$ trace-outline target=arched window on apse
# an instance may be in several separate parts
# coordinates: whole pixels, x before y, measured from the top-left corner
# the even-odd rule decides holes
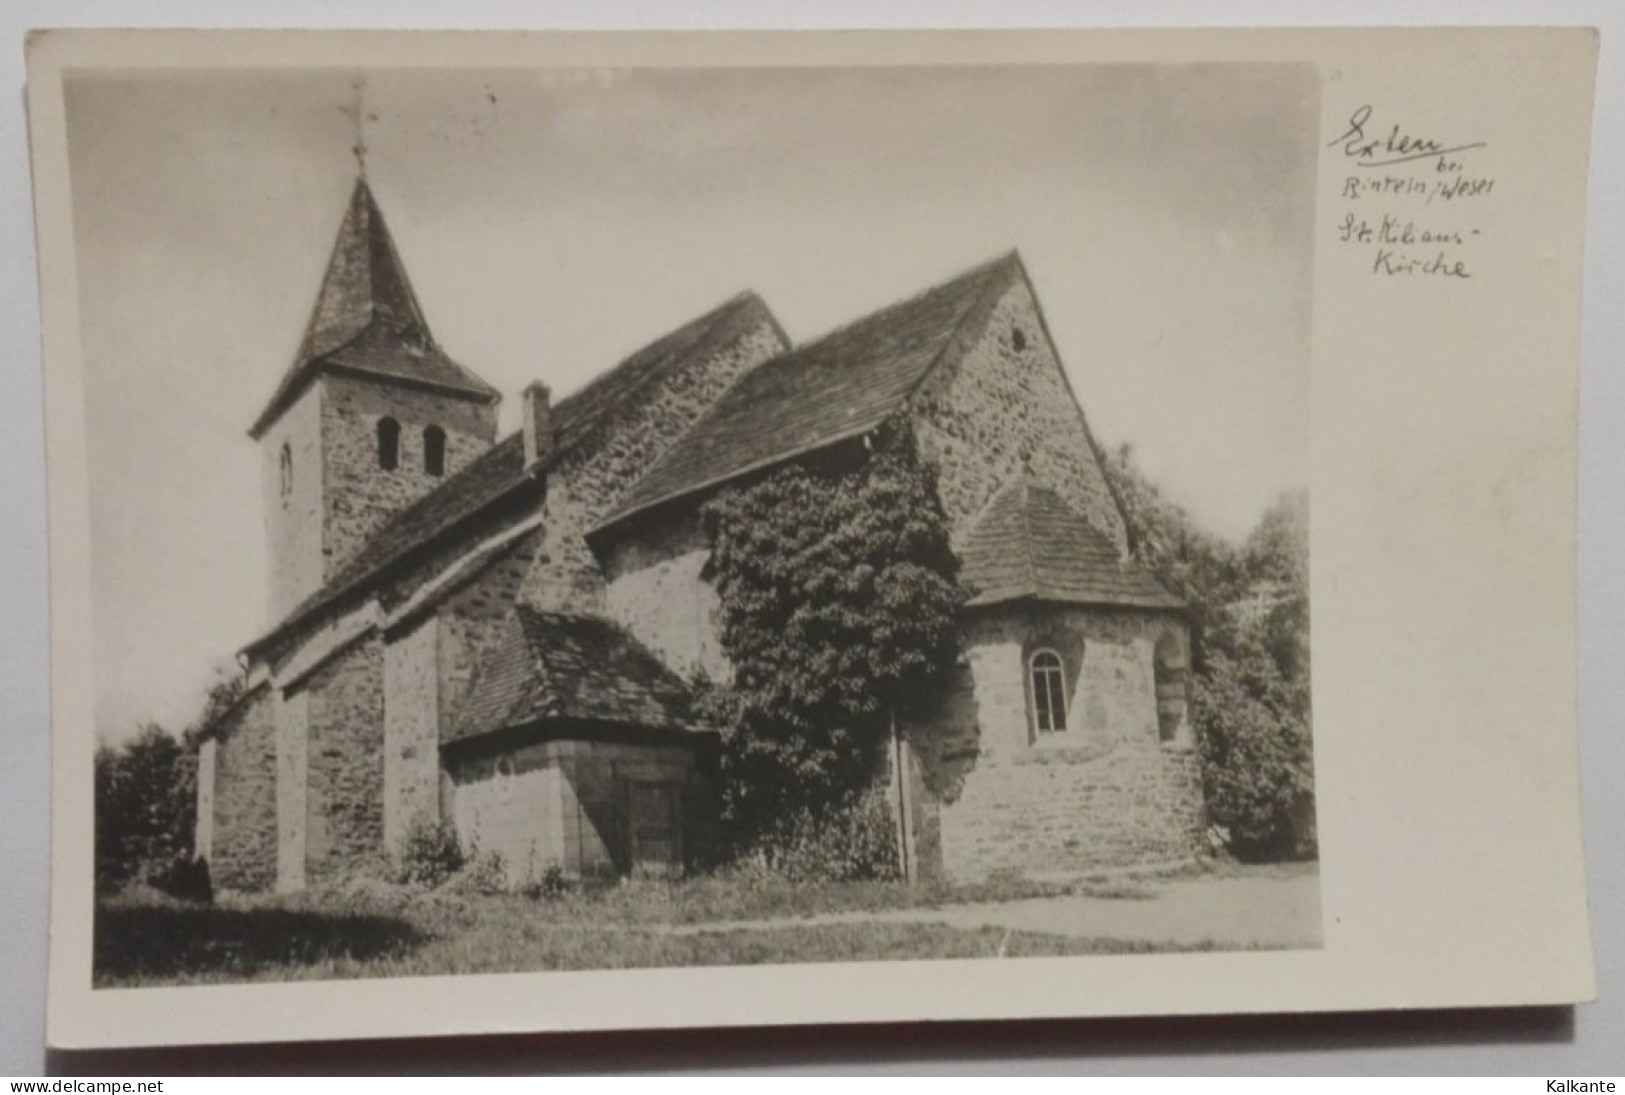
[[[1065,677],[1062,659],[1054,650],[1041,649],[1033,652],[1029,660],[1029,677],[1032,699],[1031,708],[1035,736],[1064,732],[1067,724],[1065,689]]]

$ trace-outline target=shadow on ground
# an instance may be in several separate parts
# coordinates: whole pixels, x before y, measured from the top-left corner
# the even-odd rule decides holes
[[[386,916],[283,909],[226,909],[204,906],[137,905],[101,904],[96,911],[94,937],[94,984],[139,984],[151,978],[225,974],[245,977],[270,967],[286,967],[346,959],[367,960],[408,953],[427,937],[406,921]]]

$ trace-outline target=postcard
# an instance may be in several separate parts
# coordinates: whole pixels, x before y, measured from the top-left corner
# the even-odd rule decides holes
[[[69,1047],[638,1028],[1578,1003],[1594,994],[1578,804],[1575,542],[1581,260],[1596,34],[1531,29],[491,34],[45,30],[29,41],[29,98],[46,341],[54,754],[49,1039]]]

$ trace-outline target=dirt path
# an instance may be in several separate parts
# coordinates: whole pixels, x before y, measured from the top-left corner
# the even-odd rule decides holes
[[[1195,946],[1210,941],[1222,947],[1299,947],[1320,945],[1321,919],[1318,876],[1308,875],[1288,878],[1209,878],[1172,882],[1154,888],[1154,896],[1143,898],[1106,898],[1079,896],[1028,899],[1001,904],[948,907],[936,911],[939,921],[960,927],[998,926],[1020,931],[1079,937],[1105,937],[1129,941]]]
[[[1291,948],[1319,946],[1321,935],[1319,876],[1308,873],[1287,877],[1210,877],[1145,884],[1147,896],[1110,898],[1075,895],[1024,899],[1007,902],[882,911],[823,914],[809,917],[731,921],[665,926],[653,930],[674,934],[743,931],[826,924],[897,923],[939,923],[963,929],[992,927],[1024,932],[1194,947],[1210,943],[1222,950],[1255,947]]]

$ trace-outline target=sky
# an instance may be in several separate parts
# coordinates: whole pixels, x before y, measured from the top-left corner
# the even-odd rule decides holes
[[[746,288],[759,292],[795,342],[809,339],[1017,247],[1098,441],[1133,445],[1146,472],[1208,528],[1239,540],[1280,492],[1307,486],[1312,228],[1318,84],[1309,67],[1260,65],[1066,66],[958,68],[367,72],[360,94],[368,176],[439,345],[504,393],[503,430],[515,424],[519,389],[539,378],[560,398],[636,349]],[[235,651],[269,627],[258,449],[245,432],[292,361],[355,176],[355,72],[307,70],[78,76],[67,85],[69,148],[87,398],[97,734],[121,741],[147,720],[182,729]]]

